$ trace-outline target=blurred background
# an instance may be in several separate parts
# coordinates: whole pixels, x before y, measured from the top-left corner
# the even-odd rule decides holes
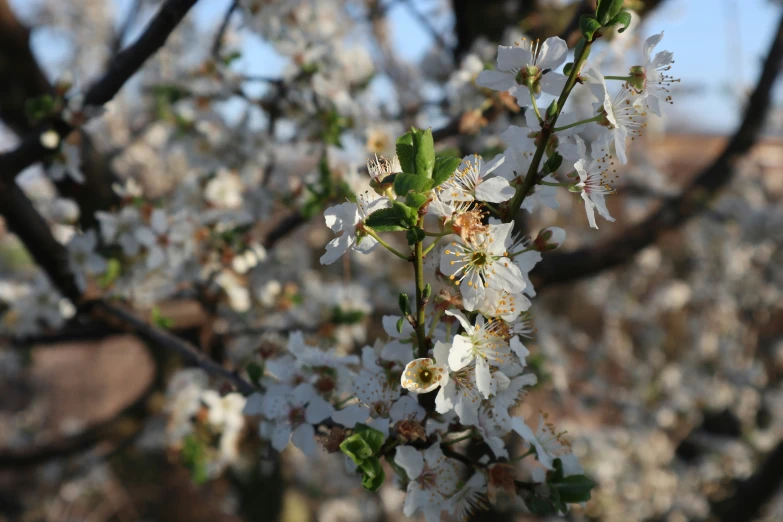
[[[675,52],[673,102],[637,142],[609,204],[617,221],[589,230],[580,198],[563,191],[558,212],[545,209],[525,218],[529,231],[556,224],[569,232],[565,246],[533,272],[536,337],[529,345],[540,381],[518,412],[528,418],[542,408],[558,419],[587,473],[599,483],[592,500],[565,517],[575,521],[783,521],[783,82],[777,82],[760,114],[746,112],[773,41],[779,38],[783,3],[771,0],[626,0],[635,13],[632,31],[607,36],[590,58],[603,69],[621,74],[640,61],[645,38],[666,31],[659,48]],[[159,303],[173,330],[229,366],[279,341],[276,332],[302,328],[354,352],[383,334],[380,317],[396,311],[396,297],[406,277],[372,255],[324,269],[316,261],[330,236],[304,187],[318,179],[321,150],[328,150],[329,175],[355,189],[366,157],[391,151],[396,135],[412,124],[434,129],[439,149],[489,154],[502,150],[498,134],[524,118],[473,85],[476,74],[495,59],[497,44],[561,34],[573,47],[575,15],[591,2],[556,0],[310,0],[300,2],[201,0],[172,35],[164,48],[127,84],[104,117],[79,135],[86,185],[52,183],[41,166],[30,168],[16,180],[65,241],[72,227],[88,227],[110,192],[95,179],[138,180],[148,196],[176,201],[193,171],[226,169],[262,183],[260,194],[245,190],[269,269],[240,275],[237,283],[248,295],[223,285],[219,297],[203,300],[196,284],[167,293]],[[167,383],[183,362],[152,350],[133,334],[70,321],[69,304],[46,292],[34,293],[41,276],[21,243],[0,224],[0,521],[233,520],[321,521],[402,520],[402,494],[390,486],[372,495],[344,473],[342,459],[324,452],[315,465],[289,450],[280,461],[237,462],[201,481],[166,440],[172,421],[166,397]],[[65,78],[85,90],[122,47],[138,37],[161,3],[154,0],[0,0],[0,150],[11,150],[30,127],[25,105]],[[312,42],[338,40],[346,52],[338,58],[349,81],[301,79],[306,64],[330,58]],[[478,515],[480,520],[536,520],[532,515],[500,509]],[[292,4],[305,4],[312,17],[305,22],[285,13]],[[24,316],[45,305],[59,310],[51,320]],[[747,119],[762,126],[760,133],[741,134]],[[252,303],[251,312],[236,304],[237,292]],[[328,114],[317,104],[320,98],[333,104]]]

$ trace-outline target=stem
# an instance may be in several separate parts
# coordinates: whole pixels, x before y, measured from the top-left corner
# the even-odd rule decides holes
[[[415,243],[414,256],[414,268],[416,284],[416,329],[418,352],[418,357],[422,358],[426,357],[428,349],[425,327],[425,303],[423,297],[423,293],[425,285],[424,278],[424,269],[423,260],[424,256],[423,249],[423,242],[419,241]],[[420,216],[418,223],[419,228],[423,228],[423,216]]]
[[[435,247],[438,242],[443,236],[441,236],[437,238],[423,251],[423,256],[425,256]]]
[[[531,448],[525,453],[513,458],[509,460],[509,463],[513,463],[517,462],[534,453],[536,453],[535,452],[534,448]]]
[[[579,56],[575,56],[574,66],[571,72],[558,100],[556,111],[551,120],[545,123],[542,127],[540,143],[535,153],[523,182],[518,188],[507,208],[507,212],[503,221],[508,222],[514,219],[524,200],[535,185],[540,163],[543,157],[546,147],[553,132],[554,126],[567,99],[576,82],[578,74],[587,57],[593,41],[586,41]]]
[[[536,115],[537,115],[539,122],[543,122],[543,119],[538,108],[534,93],[531,85],[528,85],[528,88],[532,105],[534,109]]]
[[[628,76],[605,76],[603,77],[607,80],[615,80],[628,81],[632,80],[632,77]]]
[[[543,181],[539,181],[539,185],[543,185],[555,187],[568,187],[572,185],[574,183],[560,182],[551,182]]]
[[[484,206],[496,217],[500,217],[501,215],[500,211],[494,206],[486,202],[483,202]]]
[[[425,231],[425,236],[431,237],[435,237],[439,238],[449,234],[451,232],[433,232]]]
[[[520,251],[509,254],[505,257],[512,258],[523,253],[528,252],[534,250],[531,246]]]
[[[407,260],[411,259],[409,255],[405,255],[394,248],[386,242],[372,229],[368,227],[364,227],[364,231],[369,235],[375,239],[383,246],[389,251],[399,257],[407,261]]]
[[[553,132],[557,132],[578,126],[584,124],[590,123],[591,122],[598,121],[603,118],[602,114],[597,115],[597,116],[583,120],[578,121],[561,127],[557,127],[553,129]]]
[[[439,323],[444,312],[443,308],[438,310],[437,309],[434,316],[428,333],[427,336],[431,338],[434,332],[436,327]]]

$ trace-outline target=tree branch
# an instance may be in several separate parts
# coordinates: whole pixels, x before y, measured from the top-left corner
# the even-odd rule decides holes
[[[223,19],[215,36],[211,50],[212,57],[216,61],[220,60],[221,51],[225,34],[227,30],[232,16],[235,10],[239,7],[238,0],[232,0],[232,1],[225,13]]]
[[[197,0],[167,0],[161,7],[138,39],[132,44],[117,54],[111,62],[105,74],[91,86],[85,95],[84,104],[90,106],[102,106],[111,100],[128,80],[134,75],[149,58],[163,46],[171,33],[177,26]],[[0,156],[0,178],[13,179],[23,170],[47,157],[51,151],[44,147],[40,140],[40,133],[47,129],[44,128],[27,136],[17,148]],[[74,128],[62,120],[56,120],[50,126],[64,139]]]
[[[770,103],[772,90],[779,73],[783,54],[783,17],[781,17],[756,88],[750,98],[743,121],[718,158],[697,176],[681,195],[663,202],[657,211],[641,222],[628,228],[616,236],[592,246],[565,253],[557,252],[547,255],[531,274],[536,288],[577,280],[628,262],[638,252],[658,239],[663,233],[675,229],[691,218],[708,208],[713,198],[733,177],[738,160],[749,151],[761,133]]]
[[[211,359],[194,345],[166,331],[151,325],[118,305],[102,300],[94,302],[93,313],[98,319],[111,324],[116,323],[117,328],[126,329],[153,344],[179,354],[193,364],[197,365],[213,376],[220,377],[231,383],[240,392],[247,395],[256,391],[254,386],[240,377],[236,372],[230,371]]]

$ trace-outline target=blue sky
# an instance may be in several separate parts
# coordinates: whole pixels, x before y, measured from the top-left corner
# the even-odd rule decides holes
[[[641,30],[645,37],[665,28],[665,37],[661,46],[675,53],[676,64],[673,73],[682,79],[684,88],[697,90],[693,95],[680,96],[669,110],[677,121],[709,132],[729,132],[736,124],[741,111],[739,94],[750,90],[759,73],[763,57],[780,15],[780,3],[772,0],[668,0],[654,14],[646,19]],[[419,59],[432,44],[432,38],[401,3],[397,3],[390,11],[393,40],[400,57],[412,61]],[[275,76],[284,64],[269,47],[256,38],[248,38],[243,47],[244,63],[251,73]],[[196,23],[207,30],[214,27],[220,20],[230,0],[206,0],[197,4],[194,13]],[[48,31],[39,31],[33,38],[34,49],[45,63],[56,63],[64,51],[62,46],[56,44]],[[436,5],[438,1],[418,0],[414,4],[425,10]],[[12,0],[12,4],[21,11],[30,6],[29,0]],[[123,13],[130,4],[129,0],[116,0],[118,13]],[[780,102],[783,97],[783,86],[778,84],[775,97]]]

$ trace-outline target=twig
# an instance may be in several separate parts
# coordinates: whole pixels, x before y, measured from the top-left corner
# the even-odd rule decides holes
[[[163,46],[171,33],[177,26],[197,0],[167,0],[161,7],[138,39],[132,44],[117,54],[111,62],[107,71],[85,94],[84,105],[89,106],[102,106],[111,100],[123,86],[142,66],[149,58]],[[17,148],[0,156],[0,177],[7,180],[13,179],[23,170],[47,157],[52,152],[41,143],[40,135],[46,128],[27,136]],[[57,120],[48,127],[56,131],[60,137],[65,138],[74,128],[63,120]]]
[[[749,100],[743,121],[718,158],[697,176],[693,182],[678,196],[664,201],[659,208],[643,221],[628,228],[619,234],[594,246],[582,248],[573,252],[548,254],[544,262],[539,264],[532,273],[534,283],[537,289],[549,285],[571,282],[628,262],[638,252],[655,241],[665,232],[675,229],[691,218],[706,210],[715,196],[733,178],[738,160],[749,151],[760,135],[770,106],[772,90],[778,76],[783,58],[783,17],[781,17],[756,87]]]
[[[123,42],[137,18],[141,8],[141,0],[134,0],[123,23],[116,33],[110,48],[110,52],[111,56],[115,56],[120,51]]]
[[[229,25],[232,15],[239,5],[237,0],[232,0],[224,15],[220,26],[216,34],[212,45],[211,52],[212,57],[215,61],[219,61],[223,44],[224,37]]]
[[[410,13],[428,32],[433,38],[437,44],[442,50],[447,52],[452,59],[454,58],[452,46],[446,43],[443,37],[433,26],[430,22],[413,4],[410,0],[403,0],[403,2]]]
[[[199,366],[211,375],[222,378],[231,383],[237,390],[246,395],[258,391],[252,384],[244,380],[235,372],[225,368],[214,361],[192,344],[166,331],[151,325],[120,306],[106,301],[96,301],[94,308],[96,313],[103,310],[107,315],[104,319],[110,322],[115,319],[124,327],[128,328],[134,333],[156,345],[178,353],[190,362]]]

